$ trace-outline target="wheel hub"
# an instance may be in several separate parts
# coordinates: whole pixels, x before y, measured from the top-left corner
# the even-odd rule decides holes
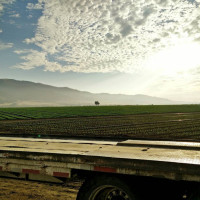
[[[128,195],[124,192],[118,189],[113,189],[115,190],[110,191],[107,196],[106,200],[129,200],[129,199]]]

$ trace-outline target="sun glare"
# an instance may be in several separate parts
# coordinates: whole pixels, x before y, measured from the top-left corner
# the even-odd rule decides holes
[[[146,63],[146,67],[151,68],[149,69],[157,70],[164,73],[165,74],[175,74],[179,72],[183,72],[194,68],[198,66],[200,66],[200,55],[199,57],[200,49],[200,44],[192,42],[193,43],[188,43],[176,45],[172,47],[165,49],[152,56]]]

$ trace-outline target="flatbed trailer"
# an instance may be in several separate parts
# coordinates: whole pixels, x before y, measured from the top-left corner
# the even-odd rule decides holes
[[[23,175],[27,179],[32,175],[46,175],[55,177],[61,180],[77,177],[86,179],[81,187],[77,196],[77,200],[113,200],[118,199],[123,200],[137,200],[146,199],[145,195],[155,194],[154,199],[188,199],[195,200],[200,199],[199,194],[200,172],[200,143],[196,142],[149,141],[137,140],[116,141],[74,140],[70,139],[66,140],[50,139],[18,138],[12,137],[0,137],[0,168],[1,174],[8,173],[17,176]]]

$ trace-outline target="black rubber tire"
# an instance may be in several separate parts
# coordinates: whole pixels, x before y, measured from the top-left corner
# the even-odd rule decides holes
[[[96,197],[91,197],[94,192],[95,191],[99,189],[97,188],[108,187],[108,189],[111,185],[112,186],[122,191],[128,196],[128,200],[139,200],[139,199],[133,191],[134,191],[134,188],[133,188],[125,181],[120,178],[113,176],[107,176],[103,175],[101,176],[97,176],[93,178],[86,179],[82,186],[81,187],[78,193],[77,198],[76,200],[105,200],[104,198]],[[106,188],[104,188],[105,191]]]
[[[194,194],[196,195],[192,195],[188,200],[200,200],[200,197],[198,193],[198,195]]]
[[[196,187],[194,191],[193,190],[192,195],[187,199],[190,200],[200,200],[200,187]]]

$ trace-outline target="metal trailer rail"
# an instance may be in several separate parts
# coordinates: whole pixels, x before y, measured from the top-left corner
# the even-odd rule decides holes
[[[180,181],[191,181],[200,182],[200,143],[190,142],[151,141],[136,140],[128,140],[119,142],[115,141],[104,141],[70,140],[46,139],[16,138],[0,137],[0,171],[5,172],[25,174],[27,178],[30,174],[44,175],[48,175],[60,178],[71,178],[78,174],[91,175],[93,173],[100,173],[104,175],[131,175],[139,177],[154,177]],[[90,194],[83,195],[83,188],[82,193],[78,195],[77,199],[89,199],[93,200],[98,199],[100,188]],[[121,192],[120,194],[121,199],[138,199],[133,197],[126,188],[121,190],[126,192],[125,194]],[[113,189],[105,194],[105,188],[101,195],[107,196],[105,199],[112,199],[113,191]],[[119,185],[114,187],[119,189]]]

